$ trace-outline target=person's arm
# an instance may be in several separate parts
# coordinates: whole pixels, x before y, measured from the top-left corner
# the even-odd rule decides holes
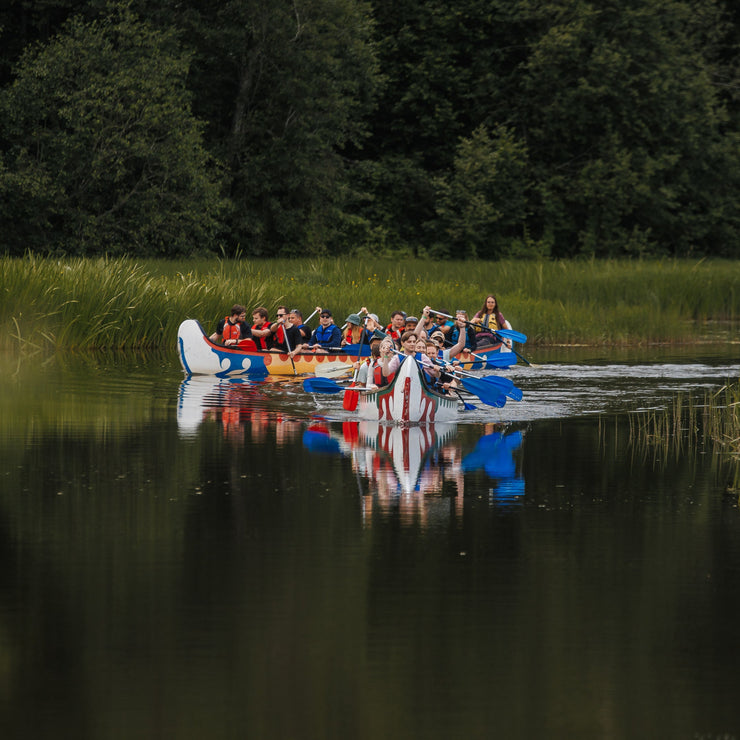
[[[269,326],[264,329],[258,329],[252,328],[251,330],[252,336],[260,337],[264,337],[268,336],[272,333]]]
[[[210,341],[215,343],[222,339],[223,334],[223,330],[225,321],[223,319],[218,322],[216,329],[213,334],[210,335],[209,338]]]

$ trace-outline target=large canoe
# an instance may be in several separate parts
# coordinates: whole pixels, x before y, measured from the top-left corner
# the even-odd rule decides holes
[[[318,367],[323,365],[349,366],[361,356],[370,355],[368,346],[348,345],[343,351],[330,354],[298,353],[292,363],[288,354],[227,347],[211,342],[198,320],[188,319],[181,323],[178,330],[178,355],[184,371],[190,375],[213,375],[219,377],[236,377],[252,375],[278,375],[315,374]],[[466,370],[482,368],[482,363],[465,350],[457,358]],[[499,344],[475,352],[480,357],[506,349]]]
[[[457,420],[458,415],[459,399],[455,396],[439,394],[429,388],[417,363],[413,358],[407,358],[401,365],[389,385],[377,390],[364,390],[359,392],[357,412],[359,418],[373,421],[411,423],[450,422]]]

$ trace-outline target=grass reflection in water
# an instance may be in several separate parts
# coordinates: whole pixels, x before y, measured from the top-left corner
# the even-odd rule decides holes
[[[658,453],[665,459],[673,459],[700,451],[717,456],[723,469],[729,467],[728,491],[740,492],[740,381],[723,386],[718,391],[705,391],[703,398],[682,392],[676,394],[670,407],[663,410],[629,415],[630,439],[634,447],[643,454]]]

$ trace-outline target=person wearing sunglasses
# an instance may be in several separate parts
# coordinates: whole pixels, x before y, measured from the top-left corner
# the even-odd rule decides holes
[[[302,343],[302,336],[299,328],[290,321],[289,314],[286,306],[278,306],[277,311],[277,320],[271,324],[270,329],[272,335],[272,349],[282,352],[290,352],[298,345]]]
[[[334,351],[340,351],[341,347],[342,335],[340,328],[334,324],[331,311],[327,309],[322,309],[320,316],[320,321],[319,325],[312,334],[308,342],[298,348],[302,351],[311,351],[325,354]]]

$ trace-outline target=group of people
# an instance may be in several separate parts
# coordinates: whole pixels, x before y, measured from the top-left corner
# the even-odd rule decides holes
[[[317,306],[305,323],[300,310],[278,305],[275,320],[270,320],[267,308],[259,307],[252,312],[252,325],[247,324],[247,309],[238,303],[233,306],[230,315],[220,321],[210,339],[214,342],[220,341],[226,346],[288,353],[292,355],[308,352],[325,353],[338,352],[348,345],[369,345],[371,354],[370,358],[357,364],[358,382],[369,387],[379,387],[389,383],[404,358],[415,354],[431,387],[446,389],[455,385],[454,377],[443,371],[441,363],[455,363],[454,358],[465,349],[473,351],[498,343],[495,331],[512,327],[502,314],[495,296],[489,294],[478,312],[469,320],[467,310],[459,309],[453,315],[446,311],[434,311],[426,305],[419,318],[399,310],[393,312],[387,325],[382,325],[377,314],[371,313],[363,306],[357,314],[350,314],[341,328],[335,324],[331,310]],[[319,325],[312,331],[306,322],[319,314]]]

